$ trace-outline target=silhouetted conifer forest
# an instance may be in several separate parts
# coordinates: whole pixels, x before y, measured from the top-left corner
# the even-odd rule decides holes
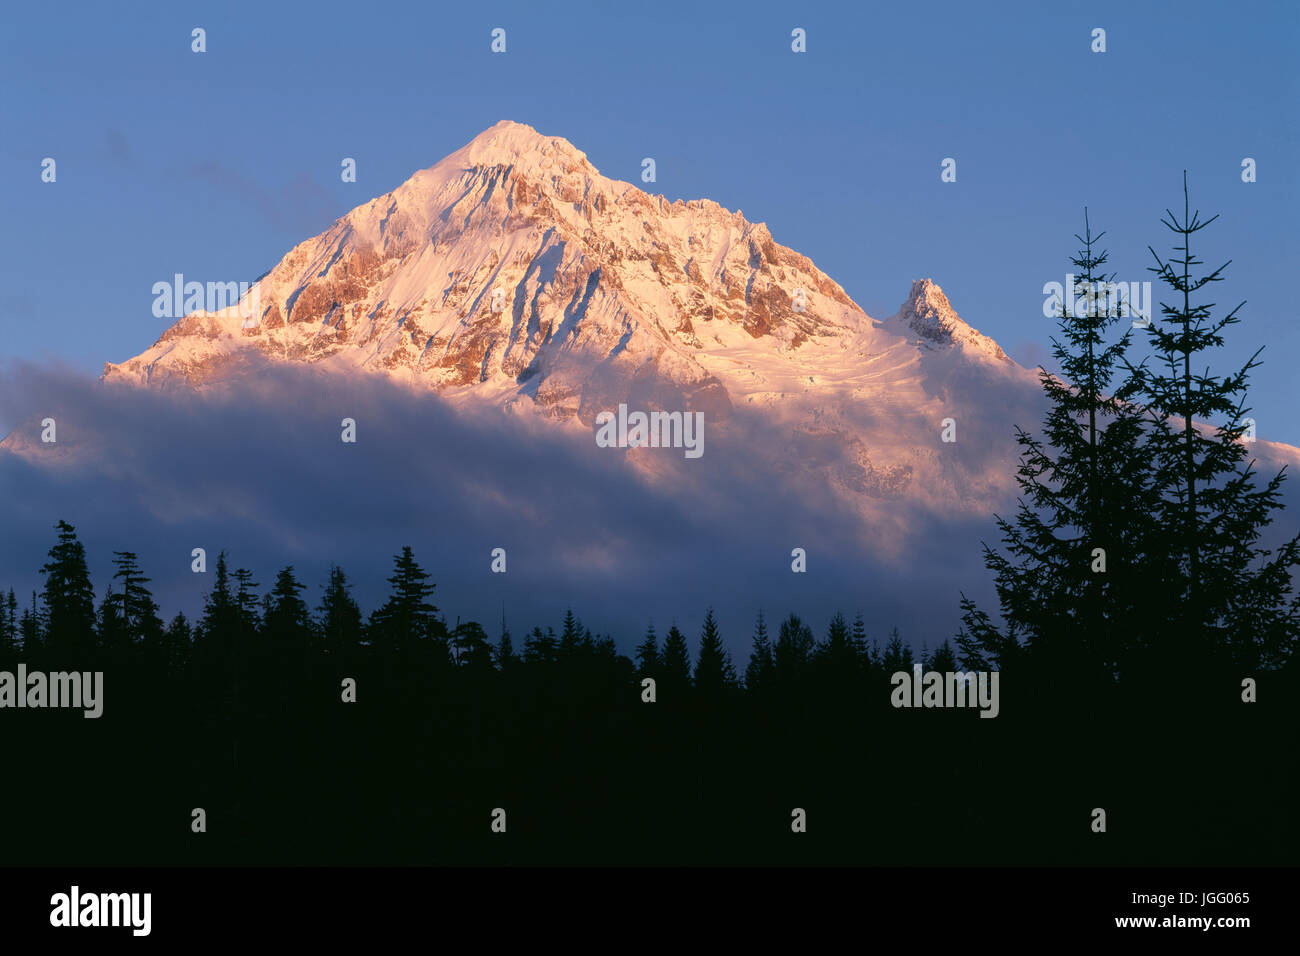
[[[1152,266],[1168,300],[1145,326],[1092,295],[1112,281],[1087,219],[1073,265],[1086,295],[1062,307],[1053,349],[1059,371],[1040,375],[1050,410],[1036,432],[1018,427],[1020,500],[1015,515],[995,518],[1002,541],[984,550],[999,602],[992,612],[963,597],[956,635],[875,634],[829,607],[755,618],[748,660],[733,661],[713,615],[636,635],[593,634],[575,613],[516,632],[450,617],[457,596],[442,594],[408,546],[395,557],[387,601],[365,614],[339,566],[312,593],[287,566],[266,586],[219,555],[200,619],[162,618],[135,553],[114,552],[115,573],[98,601],[74,527],[59,522],[39,595],[7,594],[0,611],[0,672],[103,671],[103,716],[40,708],[0,709],[5,833],[0,852],[10,863],[1066,863],[1239,864],[1295,862],[1300,607],[1293,587],[1300,551],[1293,521],[1276,547],[1264,547],[1265,531],[1282,513],[1282,475],[1255,475],[1244,390],[1256,358],[1227,376],[1210,373],[1208,357],[1238,316],[1198,301],[1224,268],[1198,274],[1192,238],[1213,221],[1193,212],[1185,192],[1184,214],[1167,213],[1178,257]],[[978,708],[894,707],[894,673],[998,671],[998,716],[987,719]],[[1151,351],[1139,361],[1130,346],[1139,334]],[[194,809],[204,810],[206,832],[194,832]],[[832,614],[822,634],[808,626]]]

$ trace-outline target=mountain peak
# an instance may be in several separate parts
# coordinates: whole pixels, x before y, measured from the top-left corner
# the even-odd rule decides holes
[[[894,318],[897,324],[919,337],[928,345],[958,346],[964,350],[1004,361],[1010,361],[996,342],[980,333],[960,318],[940,286],[928,278],[913,281],[909,295]]]
[[[480,133],[460,150],[452,154],[445,160],[472,166],[521,165],[546,167],[553,164],[561,172],[575,166],[590,167],[585,154],[562,137],[546,136],[527,124],[506,120],[502,120]]]
[[[922,314],[927,311],[946,311],[955,314],[948,299],[941,288],[930,278],[913,280],[907,303],[916,311]]]

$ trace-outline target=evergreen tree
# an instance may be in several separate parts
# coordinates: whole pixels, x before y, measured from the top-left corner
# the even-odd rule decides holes
[[[618,656],[616,643],[612,635],[606,634],[596,639],[592,646],[592,654],[597,658],[606,662],[616,661]]]
[[[242,633],[246,640],[244,647],[248,646],[247,639],[259,629],[261,623],[258,605],[259,601],[256,590],[260,585],[252,580],[253,574],[249,569],[239,568],[232,572],[236,582],[235,604],[242,627]]]
[[[644,641],[636,649],[637,672],[638,676],[655,678],[659,672],[660,664],[660,658],[656,635],[653,623],[649,623]]]
[[[395,567],[394,574],[388,580],[392,588],[388,601],[372,615],[370,631],[381,649],[400,653],[413,649],[418,641],[429,639],[439,640],[445,628],[438,628],[438,608],[428,601],[435,589],[429,582],[430,574],[424,571],[416,561],[410,546],[405,546],[394,560]]]
[[[84,548],[77,538],[73,527],[60,519],[57,525],[58,541],[49,552],[49,560],[39,569],[46,577],[41,599],[45,609],[44,645],[52,655],[57,655],[57,662],[63,663],[78,655],[88,658],[95,643],[96,617],[93,592],[87,568]]]
[[[775,673],[780,682],[786,683],[803,679],[807,674],[815,647],[815,639],[810,628],[804,624],[797,614],[791,613],[781,625],[774,651]]]
[[[106,586],[98,611],[96,628],[101,648],[110,655],[121,655],[130,650],[131,646],[128,632],[122,619],[120,605],[120,595],[114,595],[111,584]]]
[[[558,651],[560,660],[564,661],[571,660],[579,651],[583,641],[583,628],[580,621],[571,609],[567,609],[565,619],[561,633]]]
[[[283,667],[292,666],[291,662],[304,662],[307,658],[312,644],[312,627],[309,609],[299,594],[306,588],[297,580],[292,566],[286,566],[277,575],[274,585],[268,595],[267,608],[264,620],[265,643],[271,658]]]
[[[455,662],[460,666],[479,668],[485,670],[492,666],[492,650],[486,632],[478,622],[470,620],[456,625],[452,632],[451,641]]]
[[[16,658],[19,648],[19,635],[16,611],[17,605],[14,591],[10,588],[6,599],[0,603],[0,661],[7,663]]]
[[[1184,173],[1184,212],[1181,219],[1169,209],[1163,223],[1177,238],[1177,256],[1167,262],[1151,248],[1156,265],[1150,269],[1169,288],[1174,302],[1161,304],[1162,319],[1147,329],[1155,363],[1130,367],[1132,378],[1126,390],[1148,411],[1151,434],[1145,452],[1154,463],[1160,495],[1153,516],[1170,534],[1169,551],[1177,556],[1177,590],[1166,610],[1170,615],[1155,654],[1165,658],[1176,655],[1199,672],[1229,661],[1246,668],[1280,666],[1293,651],[1300,628],[1300,606],[1292,592],[1293,573],[1300,565],[1300,533],[1274,550],[1261,546],[1261,535],[1279,509],[1284,469],[1261,486],[1255,482],[1254,465],[1243,439],[1250,424],[1245,420],[1247,383],[1262,348],[1236,371],[1226,375],[1213,374],[1205,363],[1205,353],[1224,347],[1223,330],[1239,322],[1240,305],[1214,319],[1215,303],[1196,300],[1199,292],[1222,279],[1227,263],[1209,272],[1193,274],[1203,263],[1192,250],[1192,238],[1219,217],[1204,220],[1192,210]]]
[[[699,653],[694,676],[695,688],[701,697],[713,699],[721,696],[735,687],[737,680],[730,654],[722,642],[713,611],[709,607],[702,629]]]
[[[898,672],[905,672],[911,675],[913,667],[913,654],[911,648],[903,643],[897,627],[891,630],[890,638],[885,647],[882,660],[882,668],[886,676],[891,676]]]
[[[857,668],[858,659],[854,644],[850,636],[849,627],[842,613],[837,611],[829,623],[826,641],[816,648],[816,657],[824,673],[832,679],[841,679],[853,674]]]
[[[503,609],[501,634],[495,650],[495,659],[498,667],[503,673],[515,666],[519,662],[514,650],[512,636],[506,625]]]
[[[661,669],[660,686],[679,694],[690,686],[691,674],[690,656],[686,640],[674,623],[670,629],[663,646],[660,665]]]
[[[21,640],[23,656],[32,667],[43,651],[44,639],[44,620],[37,601],[37,593],[33,592],[30,606],[24,609],[19,622],[19,633]]]
[[[539,627],[534,627],[533,631],[525,641],[525,660],[530,664],[547,666],[555,663],[557,659],[557,640],[553,630],[549,626],[544,634]]]
[[[775,664],[763,614],[760,609],[756,623],[752,641],[752,648],[745,674],[745,686],[748,691],[761,693],[770,687],[775,674]]]
[[[865,625],[861,612],[858,612],[855,617],[851,635],[851,645],[860,670],[869,671],[873,664],[871,649],[868,644]]]
[[[167,671],[171,675],[180,675],[186,672],[191,659],[193,648],[193,635],[189,622],[183,613],[178,612],[166,628],[163,641],[163,654]]]
[[[933,653],[930,658],[929,669],[942,673],[954,672],[958,671],[956,654],[949,641],[945,640]]]
[[[1110,682],[1144,628],[1134,626],[1145,606],[1162,599],[1164,536],[1151,515],[1157,497],[1148,457],[1141,452],[1145,430],[1141,412],[1110,387],[1129,345],[1129,330],[1108,344],[1106,333],[1129,309],[1117,296],[1114,276],[1102,271],[1108,254],[1094,247],[1104,234],[1093,236],[1085,211],[1085,234],[1077,237],[1083,248],[1070,260],[1079,271],[1078,287],[1065,291],[1052,344],[1061,375],[1040,368],[1040,381],[1049,401],[1041,439],[1016,427],[1021,453],[1016,479],[1022,494],[1013,520],[996,517],[1006,554],[984,545],[984,562],[994,576],[1002,620],[1000,624],[962,594],[962,626],[957,638],[964,667],[1008,669],[1028,653],[1046,671]],[[1083,307],[1076,299],[1081,287]]]
[[[146,586],[151,579],[144,577],[138,566],[138,556],[131,551],[114,551],[115,572],[112,580],[118,582],[115,600],[125,639],[128,643],[156,648],[161,642],[163,627],[156,604],[151,593]]]
[[[195,638],[193,660],[199,682],[214,689],[223,705],[234,706],[241,697],[239,691],[246,649],[242,644],[240,635],[243,625],[235,594],[232,588],[225,552],[221,551],[215,567],[213,587],[205,599],[204,608]]]
[[[234,594],[231,589],[228,568],[224,550],[218,556],[214,574],[214,585],[205,600],[203,613],[200,620],[199,629],[205,639],[219,644],[223,638],[228,639],[232,635],[237,618],[237,611]],[[225,652],[230,648],[220,647],[220,651]]]
[[[348,581],[342,568],[331,563],[328,579],[318,610],[318,630],[323,652],[330,658],[343,658],[360,642],[362,635],[362,612],[356,601],[352,598]]]

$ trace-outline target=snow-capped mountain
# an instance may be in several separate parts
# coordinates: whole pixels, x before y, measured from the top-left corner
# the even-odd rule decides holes
[[[768,228],[709,200],[671,201],[601,175],[575,146],[517,123],[502,122],[392,191],[352,210],[324,233],[297,246],[253,287],[261,314],[251,323],[234,314],[193,313],[177,322],[140,356],[104,368],[107,381],[205,386],[270,362],[313,363],[330,370],[373,370],[435,389],[446,398],[541,409],[548,417],[590,426],[598,413],[623,403],[647,409],[704,411],[712,428],[725,428],[737,407],[759,411],[773,431],[772,464],[784,471],[827,470],[833,488],[850,496],[891,497],[910,492],[950,506],[987,508],[993,486],[1006,487],[1009,468],[987,469],[989,442],[1008,450],[1012,421],[1037,419],[1035,375],[1009,360],[997,344],[962,321],[938,285],[916,280],[898,314],[882,322],[871,318],[806,257],[775,242]],[[957,442],[940,442],[946,418],[956,421]],[[987,392],[1000,394],[990,417]]]
[[[767,227],[707,200],[672,202],[600,175],[573,145],[516,123],[501,123],[392,191],[349,212],[324,233],[295,247],[251,288],[256,314],[191,312],[136,358],[106,366],[101,386],[58,383],[31,402],[33,418],[0,443],[16,503],[84,480],[87,491],[53,510],[107,521],[94,498],[106,489],[126,525],[184,527],[184,540],[253,536],[246,549],[306,563],[319,554],[351,553],[369,533],[390,544],[424,528],[445,569],[462,567],[465,553],[509,539],[524,568],[554,572],[558,580],[536,579],[537,593],[581,588],[598,576],[613,607],[650,607],[642,588],[698,589],[698,600],[741,601],[709,583],[731,577],[779,602],[808,597],[787,563],[793,546],[805,547],[818,563],[817,585],[838,596],[856,591],[889,613],[950,635],[959,590],[986,580],[978,544],[1015,502],[1016,425],[1036,430],[1046,406],[1038,377],[961,319],[938,284],[914,280],[896,315],[874,320],[806,257],[775,242]],[[597,416],[626,404],[630,410],[702,413],[703,457],[663,448],[599,446]],[[1300,450],[1260,440],[1253,448],[1261,474],[1300,464]],[[338,431],[344,415],[362,419],[363,443],[345,447]],[[58,420],[58,443],[41,439],[45,417]]]

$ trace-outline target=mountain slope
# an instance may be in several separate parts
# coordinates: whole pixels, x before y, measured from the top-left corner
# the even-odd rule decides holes
[[[840,493],[895,497],[924,478],[924,495],[962,506],[987,507],[992,485],[1006,485],[1007,472],[960,443],[1011,434],[1006,418],[988,419],[980,393],[992,387],[1003,394],[997,410],[1033,412],[1035,377],[960,319],[936,284],[918,280],[897,315],[881,323],[871,318],[806,257],[775,242],[766,226],[708,200],[670,202],[599,174],[572,144],[505,121],[392,191],[352,210],[324,233],[297,246],[253,287],[259,320],[245,329],[238,317],[196,312],[181,319],[141,356],[105,367],[105,380],[204,387],[274,362],[313,363],[326,370],[372,370],[436,389],[446,398],[541,409],[548,417],[591,425],[598,413],[624,402],[639,408],[705,412],[710,428],[724,428],[738,406],[761,412],[776,437],[769,461],[781,470],[807,471],[832,454],[830,481]],[[940,444],[941,422],[950,416],[960,422],[958,444]],[[640,449],[629,455],[651,467]]]

